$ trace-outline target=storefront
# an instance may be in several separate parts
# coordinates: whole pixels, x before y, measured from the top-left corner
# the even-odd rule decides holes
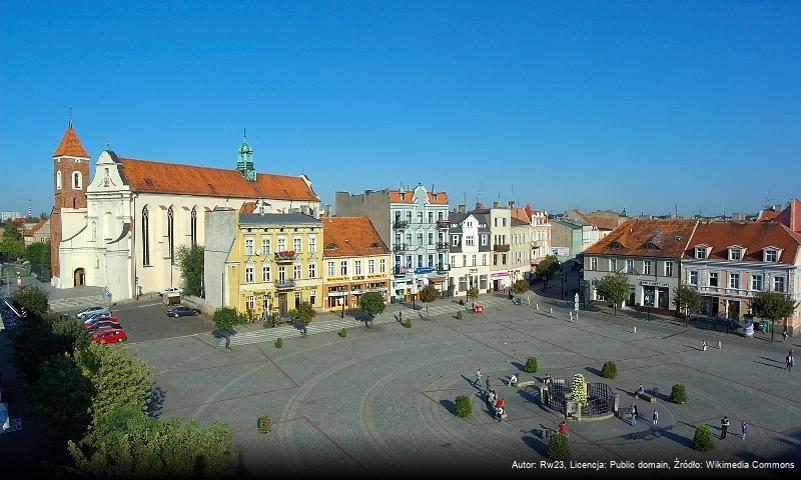
[[[670,293],[669,284],[665,282],[645,281],[640,282],[642,289],[642,306],[666,310],[670,310]]]
[[[502,291],[509,286],[509,271],[501,271],[499,272],[492,272],[491,277],[492,283],[492,287],[493,291]]]

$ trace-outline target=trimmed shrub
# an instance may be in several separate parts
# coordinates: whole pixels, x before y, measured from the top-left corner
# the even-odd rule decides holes
[[[347,337],[347,330],[344,328],[338,332],[338,335],[343,338]]]
[[[404,327],[407,328],[411,328],[412,326],[412,320],[409,318],[407,318],[404,322]]]
[[[462,311],[458,311],[456,314],[455,318],[459,320],[462,320],[464,316]]]
[[[259,430],[263,433],[270,433],[272,429],[272,421],[270,416],[263,416],[258,419],[257,425]]]
[[[687,401],[685,385],[681,384],[676,384],[672,386],[670,398],[673,403],[679,404],[683,404]]]
[[[696,428],[693,440],[693,449],[703,452],[714,450],[714,437],[709,427],[705,425],[703,425]]]
[[[552,460],[569,461],[571,456],[568,438],[565,435],[559,434],[552,435],[548,445],[547,454],[548,458]]]
[[[275,347],[278,348],[282,348],[283,346],[283,341],[280,337],[275,340]]]
[[[538,367],[537,361],[535,357],[533,356],[528,356],[524,367],[524,371],[528,373],[534,373],[537,371]]]
[[[578,373],[573,376],[572,387],[572,399],[583,405],[587,405],[587,386],[585,378],[582,374]]]
[[[617,375],[617,370],[616,363],[611,361],[607,361],[609,362],[605,362],[601,370],[601,377],[605,378],[614,379]]]
[[[472,415],[472,406],[470,400],[467,396],[462,396],[455,397],[455,403],[454,414],[460,417],[467,417]]]

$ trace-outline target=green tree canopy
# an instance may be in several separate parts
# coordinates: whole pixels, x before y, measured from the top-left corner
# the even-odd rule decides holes
[[[223,307],[215,310],[212,316],[212,321],[215,325],[216,329],[222,331],[227,331],[231,329],[235,326],[244,323],[245,320],[238,313],[235,309],[227,307]]]
[[[75,463],[74,472],[83,477],[102,479],[127,478],[217,478],[233,475],[237,460],[243,453],[241,448],[233,448],[231,429],[220,421],[208,426],[202,426],[194,421],[184,424],[178,416],[165,421],[149,417],[137,409],[117,409],[97,424],[90,434],[78,443],[68,442],[68,449]]]
[[[176,255],[186,294],[200,296],[202,293],[202,286],[204,271],[204,247],[200,245],[183,245],[178,248]]]
[[[14,292],[12,296],[26,311],[29,316],[35,316],[43,319],[49,308],[49,301],[48,294],[46,291],[35,286],[28,286]]]
[[[439,292],[434,286],[430,284],[420,290],[420,301],[426,304],[426,313],[428,316],[428,303],[432,302],[438,298],[439,298]]]
[[[287,314],[294,320],[299,321],[305,325],[308,325],[313,319],[317,313],[313,308],[308,302],[302,302],[297,309],[292,310]]]
[[[784,318],[791,317],[798,306],[788,295],[780,292],[772,291],[762,291],[755,294],[751,301],[751,308],[754,315],[760,318],[770,320],[774,327],[777,320]],[[772,332],[772,338],[773,340],[775,328],[771,328]]]
[[[4,236],[0,241],[0,254],[16,259],[20,259],[24,257],[25,253],[25,247],[24,242],[13,237]]]
[[[673,302],[678,311],[682,312],[687,317],[700,311],[701,301],[701,297],[697,290],[691,286],[683,284],[678,287],[674,292],[674,297]]]
[[[479,293],[479,292],[478,288],[474,287],[470,287],[467,291],[466,293],[469,300],[474,300],[478,297]]]
[[[49,420],[59,433],[66,439],[80,439],[86,432],[91,420],[90,410],[94,393],[92,383],[83,373],[69,353],[53,356],[39,367],[41,374],[31,387],[34,401],[34,407]]]
[[[529,291],[529,286],[528,281],[524,279],[516,280],[512,285],[512,290],[514,294],[521,294],[525,293]]]
[[[363,312],[369,316],[371,320],[384,311],[386,306],[383,296],[378,292],[367,292],[360,296],[359,301],[359,307]]]
[[[559,263],[556,255],[548,255],[540,261],[535,270],[535,275],[539,278],[543,278],[546,285],[549,281],[555,274],[559,268]]]
[[[79,323],[71,320],[61,320],[56,314],[49,314],[43,317],[31,316],[16,329],[12,333],[11,337],[13,344],[14,360],[29,382],[34,383],[40,375],[40,366],[47,360],[54,356],[61,356],[66,353],[71,354],[78,349],[87,347],[91,342],[91,336]]]
[[[629,295],[629,285],[627,276],[619,273],[605,275],[597,285],[596,290],[602,295],[609,305],[614,307],[615,315],[618,304],[619,305],[627,299]]]

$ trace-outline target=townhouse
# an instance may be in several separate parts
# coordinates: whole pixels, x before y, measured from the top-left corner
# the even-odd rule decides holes
[[[490,280],[491,276],[490,257],[491,253],[489,220],[486,214],[463,213],[458,210],[450,213],[450,226],[449,230],[450,242],[450,270],[448,291],[450,296],[466,296],[469,288],[477,288],[480,293],[488,293],[491,287]]]

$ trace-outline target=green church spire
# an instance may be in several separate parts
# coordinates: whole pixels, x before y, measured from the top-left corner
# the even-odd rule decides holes
[[[236,169],[241,172],[247,181],[256,181],[256,173],[252,156],[253,156],[253,152],[247,141],[246,128],[243,132],[243,142],[238,151],[238,159],[236,165]]]

